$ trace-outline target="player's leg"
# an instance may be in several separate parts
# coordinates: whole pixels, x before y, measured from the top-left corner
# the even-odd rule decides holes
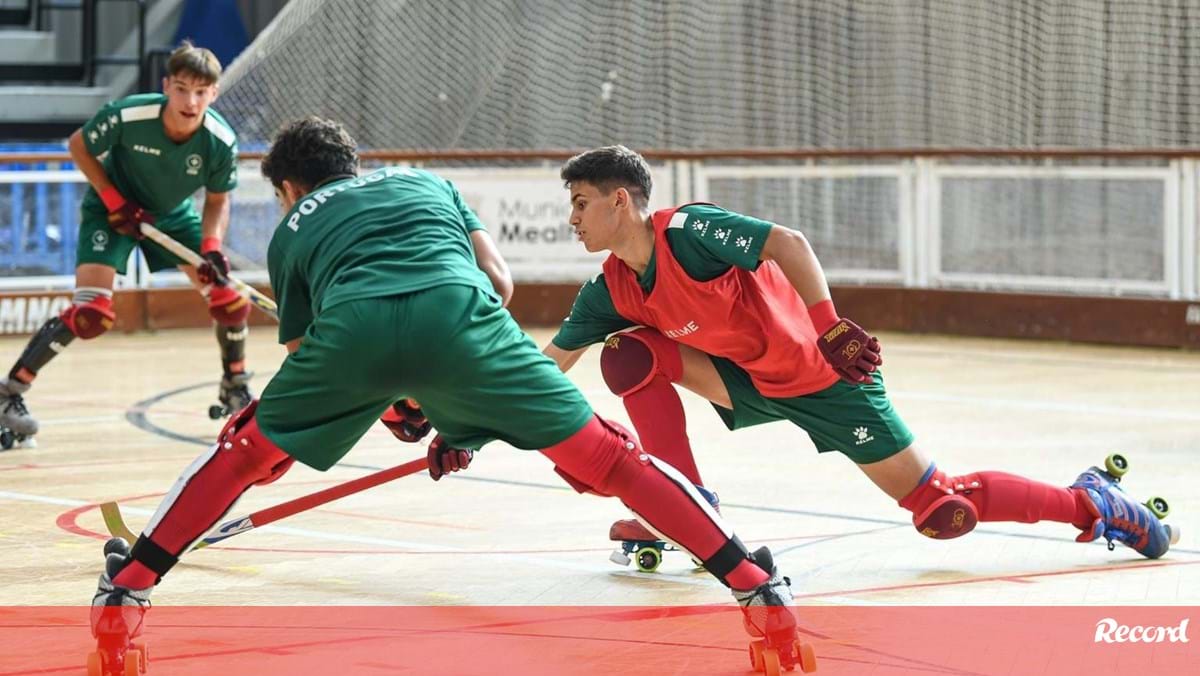
[[[674,468],[642,449],[630,432],[595,415],[583,395],[517,326],[495,299],[470,287],[438,287],[415,295],[430,311],[415,314],[427,318],[427,336],[415,336],[418,344],[429,346],[419,360],[429,375],[411,391],[443,438],[450,446],[474,448],[496,437],[518,448],[539,449],[554,462],[556,469],[577,491],[617,497],[657,533],[689,553],[717,578],[738,592],[740,601],[749,608],[783,607],[792,603],[787,580],[779,575],[765,550],[752,555],[689,480]],[[772,614],[771,624],[756,618],[756,623],[777,637],[794,638],[794,619],[790,613]]]
[[[643,327],[611,335],[605,343],[600,358],[602,376],[611,391],[620,397],[641,442],[650,453],[676,468],[701,490],[702,495],[715,507],[719,504],[716,494],[704,488],[687,433],[685,412],[674,382],[715,402],[728,402],[728,393],[707,355],[669,339],[653,329]],[[609,538],[614,541],[635,542],[653,541],[659,539],[636,520],[626,519],[611,524]]]
[[[1088,534],[1103,509],[1081,488],[1057,486],[1000,471],[982,471],[953,476],[943,471],[912,443],[913,437],[891,405],[885,390],[883,374],[877,374],[873,385],[852,385],[839,382],[822,392],[788,401],[796,410],[792,419],[806,429],[821,451],[837,450],[848,456],[882,490],[913,514],[913,524],[920,533],[934,539],[951,539],[969,533],[978,522],[1011,522],[1032,523],[1045,520],[1071,524]],[[1159,521],[1143,506],[1146,528],[1151,532]]]
[[[381,306],[375,302],[353,315],[353,303],[344,303],[319,317],[298,351],[287,358],[264,391],[263,398],[242,409],[227,422],[216,443],[184,470],[132,548],[109,558],[93,602],[93,632],[120,633],[128,640],[141,625],[141,613],[133,623],[128,608],[134,607],[139,613],[148,607],[151,590],[193,544],[224,517],[247,489],[279,479],[296,459],[323,472],[343,457],[395,398],[394,385],[377,380],[397,359],[378,345],[376,325],[362,325],[358,319]]]
[[[249,302],[230,288],[200,283],[195,269],[155,243],[147,240],[141,243],[149,268],[153,271],[175,267],[183,271],[204,299],[214,323],[214,329],[221,356],[222,370],[218,398],[224,411],[216,410],[217,414],[230,414],[247,405],[254,397],[249,385],[251,375],[246,369],[245,346],[248,335],[248,316],[251,310]],[[180,208],[158,221],[158,228],[190,249],[199,253],[202,240],[201,221],[193,208]]]
[[[116,272],[124,272],[127,259],[136,243],[132,238],[115,233],[109,228],[106,213],[96,213],[85,208],[81,211],[81,224],[76,256],[77,263],[75,293],[71,305],[59,315],[46,321],[34,335],[0,384],[0,426],[10,429],[19,436],[28,437],[37,433],[39,427],[25,405],[23,397],[41,370],[76,338],[89,339],[97,337],[111,328],[115,321],[112,300],[112,291]]]

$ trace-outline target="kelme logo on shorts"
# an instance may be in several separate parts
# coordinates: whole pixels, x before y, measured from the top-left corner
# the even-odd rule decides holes
[[[854,435],[856,445],[862,445],[870,442],[874,440],[873,435],[870,435],[868,430],[866,427],[860,426],[853,431],[853,437]]]
[[[200,155],[196,154],[191,154],[186,158],[187,174],[194,176],[198,174],[202,166],[202,159]]]
[[[91,237],[92,249],[98,252],[104,251],[106,249],[109,239],[107,232],[98,230],[94,232]]]

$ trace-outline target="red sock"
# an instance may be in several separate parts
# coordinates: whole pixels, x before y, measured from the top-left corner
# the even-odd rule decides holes
[[[977,509],[979,521],[1004,521],[1030,523],[1045,520],[1070,523],[1084,529],[1094,520],[1086,506],[1086,498],[1073,489],[1059,487],[1003,472],[988,471],[948,478],[943,471],[933,469],[923,482],[898,504],[918,515],[936,499],[946,495],[947,486],[971,501]]]
[[[703,485],[686,430],[685,412],[678,392],[665,376],[657,374],[644,387],[624,397],[623,402],[632,423],[645,449],[655,456],[673,466],[696,485]]]
[[[615,431],[619,427],[594,416],[590,422],[568,439],[541,451],[554,462],[560,472],[574,479],[571,485],[587,487],[600,494],[617,496],[653,529],[703,561],[708,560],[731,539],[732,534],[691,485],[679,472],[635,446],[632,450],[625,445],[633,436],[622,436]],[[770,578],[761,568],[746,560],[737,565],[725,580],[737,589],[753,589]]]

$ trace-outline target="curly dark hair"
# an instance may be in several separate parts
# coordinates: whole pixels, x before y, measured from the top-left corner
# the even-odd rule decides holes
[[[276,188],[280,187],[285,179],[306,190],[311,190],[331,178],[357,175],[359,161],[356,142],[339,122],[313,116],[285,123],[277,133],[268,152],[261,162],[262,173]]]
[[[619,187],[625,188],[631,195],[638,206],[644,208],[648,205],[652,184],[649,167],[644,158],[636,152],[622,145],[597,148],[572,157],[563,166],[560,172],[560,177],[568,188],[572,182],[583,181],[593,185],[606,195]]]

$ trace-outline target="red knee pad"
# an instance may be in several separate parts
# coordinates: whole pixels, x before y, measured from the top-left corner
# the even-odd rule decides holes
[[[606,340],[600,359],[602,376],[612,392],[623,397],[644,387],[657,374],[662,374],[671,382],[677,382],[682,376],[682,358],[677,344],[657,331],[643,327],[632,331],[614,334]]]
[[[60,319],[75,336],[85,340],[95,338],[112,328],[115,322],[115,314],[112,309],[112,298],[107,296],[99,296],[83,304],[71,305],[60,314]]]
[[[232,416],[218,435],[219,452],[227,452],[238,451],[237,456],[239,463],[236,468],[238,478],[252,485],[264,485],[274,482],[286,473],[295,460],[272,442],[260,431],[254,413],[260,401],[256,399]]]
[[[934,539],[952,539],[969,533],[979,521],[978,509],[967,496],[981,489],[981,483],[973,474],[957,477],[947,477],[943,471],[934,468],[924,481],[898,504],[913,512],[913,523],[919,533]]]
[[[207,290],[208,309],[210,316],[216,321],[223,326],[235,327],[243,324],[250,314],[251,306],[249,300],[228,286],[211,285]]]
[[[631,432],[618,423],[595,416],[584,427],[566,440],[543,450],[544,454],[555,462],[555,471],[579,493],[591,493],[606,497],[618,494],[620,490],[612,490],[629,481],[631,476],[642,471],[651,461]]]

